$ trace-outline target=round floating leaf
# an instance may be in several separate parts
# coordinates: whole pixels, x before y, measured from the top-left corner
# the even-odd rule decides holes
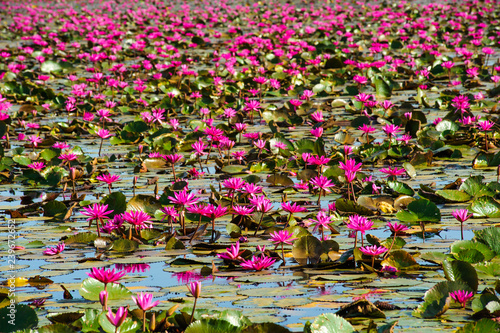
[[[491,196],[492,196],[496,193],[493,193],[482,181],[484,178],[484,176],[474,176],[466,179],[462,184],[459,189],[460,190],[465,192],[474,197]]]
[[[291,331],[287,329],[287,328],[277,324],[273,323],[262,323],[258,324],[253,324],[244,328],[241,332],[244,333],[270,333],[268,332],[277,333],[291,333]]]
[[[460,128],[458,124],[451,120],[445,119],[441,121],[436,125],[436,130],[440,132],[447,131],[451,131],[455,132]]]
[[[427,301],[418,306],[418,307],[413,313],[414,316],[425,318],[433,318],[438,317],[445,313],[449,308],[451,302],[451,298],[449,295],[438,300]]]
[[[379,77],[377,77],[374,82],[375,84],[376,96],[378,97],[382,97],[386,98],[391,97],[392,93],[391,89],[389,85],[383,78]]]
[[[471,196],[465,192],[457,190],[439,190],[435,192],[436,194],[441,196],[442,197],[448,202],[465,202],[470,200]]]
[[[152,196],[139,194],[135,196],[127,203],[126,210],[129,211],[142,211],[150,215],[154,215],[154,213],[162,208],[162,206],[156,198]]]
[[[458,260],[453,261],[445,260],[443,263],[443,270],[446,278],[450,281],[461,281],[465,283],[476,293],[479,284],[477,272],[471,264],[467,262]]]
[[[494,332],[500,332],[500,325],[499,323],[488,318],[483,318],[476,322],[470,322],[468,323],[464,326],[455,331],[454,333],[480,333],[489,332],[493,333]]]
[[[225,173],[232,174],[240,174],[248,167],[245,165],[227,165],[223,167],[221,171]]]
[[[472,251],[474,250],[480,252],[484,258],[480,261],[484,260],[488,261],[492,259],[495,255],[495,254],[486,244],[469,240],[465,240],[461,241],[457,241],[452,244],[450,248],[452,254],[458,254],[464,251]]]
[[[444,281],[438,283],[426,292],[424,296],[424,301],[431,301],[440,300],[444,297],[448,297],[450,293],[455,291],[462,290],[468,291],[472,292],[473,291],[465,282],[459,281]]]
[[[238,327],[242,327],[247,326],[251,324],[250,320],[246,317],[239,311],[235,310],[227,310],[220,312],[216,317],[217,319],[224,320],[228,322],[232,325]]]
[[[99,301],[99,293],[104,290],[104,284],[97,280],[92,278],[88,278],[83,281],[79,290],[80,295],[85,299],[92,301]],[[127,299],[131,297],[132,293],[124,286],[120,284],[112,283],[108,283],[107,287],[108,297],[110,300],[114,300]]]
[[[293,186],[294,184],[293,180],[289,177],[287,175],[279,174],[275,174],[277,175],[272,175],[266,179],[266,183],[267,182],[273,185],[289,186]]]
[[[398,219],[404,222],[439,222],[441,219],[441,214],[439,209],[436,204],[428,200],[424,199],[419,199],[412,202],[408,204],[408,211],[400,211],[395,215]]]
[[[404,162],[402,166],[406,171],[406,172],[410,178],[415,178],[416,176],[416,172],[415,168],[412,164],[408,162]]]
[[[0,309],[0,326],[3,332],[7,333],[16,331],[21,330],[25,330],[33,328],[38,325],[38,317],[34,309],[27,305],[23,304],[19,304],[9,303],[11,304]],[[13,308],[10,308],[12,304],[13,304]],[[13,316],[10,314],[14,314]]]
[[[82,327],[81,328],[82,332],[98,332],[99,330],[99,315],[101,312],[95,309],[85,309],[84,316],[78,320],[77,325]]]
[[[60,216],[64,217],[64,215],[66,215],[68,209],[67,208],[65,204],[59,201],[54,200],[47,203],[43,206],[44,212],[44,216],[53,217]]]
[[[136,241],[127,239],[119,239],[117,240],[116,240],[112,243],[111,250],[119,252],[132,252],[136,250],[139,246],[139,245]]]
[[[387,184],[394,192],[404,195],[413,196],[415,193],[413,189],[408,185],[405,183],[397,181],[388,181]]]
[[[204,319],[198,320],[194,322],[190,325],[188,327],[185,331],[185,333],[222,333],[220,332],[229,333],[236,333],[242,330],[238,327],[233,325],[227,321],[219,319],[210,318],[208,319]]]
[[[353,333],[357,331],[354,328],[348,321],[341,317],[335,314],[330,313],[326,314],[322,314],[316,318],[312,324],[308,327],[304,330],[311,333]]]
[[[316,237],[312,236],[302,236],[297,240],[293,243],[292,252],[295,259],[300,263],[305,263],[308,261],[313,263],[318,262],[320,257],[323,252],[323,248],[321,242]]]
[[[473,249],[469,249],[471,250],[463,250],[454,255],[455,259],[475,264],[481,262],[485,260],[485,258],[483,254],[477,250]]]
[[[62,69],[62,67],[60,63],[50,60],[46,60],[48,61],[45,61],[41,64],[40,69],[42,72],[49,73],[54,71],[58,71]]]
[[[474,217],[491,217],[493,218],[500,217],[500,203],[491,197],[487,196],[483,196],[476,199],[472,202],[468,208],[474,215]]]
[[[47,325],[42,327],[37,331],[40,333],[73,333],[76,331],[67,325],[59,323],[55,323],[57,324]]]
[[[413,256],[407,252],[403,250],[395,250],[390,252],[390,253],[386,259],[382,261],[381,266],[391,266],[396,268],[399,270],[405,270],[418,269],[419,266]]]
[[[136,121],[126,124],[125,127],[122,129],[129,132],[140,133],[148,130],[149,128],[147,124],[143,121]]]
[[[112,217],[119,214],[120,214],[126,211],[127,205],[126,198],[124,194],[120,192],[112,192],[112,193],[106,196],[102,199],[100,203],[103,204],[107,204],[108,206],[108,210],[113,210],[113,212],[109,215]]]
[[[93,242],[97,239],[97,235],[91,232],[82,232],[84,233],[79,233],[75,235],[71,236],[64,240],[65,244],[81,243],[86,244]]]
[[[228,234],[229,234],[231,238],[237,238],[241,236],[242,234],[241,228],[237,225],[233,223],[228,223],[226,226],[226,230]]]
[[[500,276],[500,263],[496,262],[485,262],[487,263],[482,263],[475,266],[476,270],[494,277]]]
[[[474,231],[475,237],[478,241],[485,244],[498,255],[500,255],[500,228],[496,227],[490,227],[480,230]]]
[[[335,203],[336,204],[336,208],[339,213],[354,213],[365,216],[370,216],[375,215],[373,211],[365,207],[360,205],[353,201],[344,199],[337,199]]]

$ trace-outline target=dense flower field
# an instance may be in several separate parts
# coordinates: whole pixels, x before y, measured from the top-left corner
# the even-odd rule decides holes
[[[2,1],[0,7],[0,207],[4,215],[0,299],[0,332],[88,332],[352,332],[435,331],[446,332],[500,332],[500,140],[499,102],[500,90],[500,2],[492,0],[427,3],[396,1],[378,2],[330,1],[254,2],[215,0],[182,2],[152,0],[66,1]]]

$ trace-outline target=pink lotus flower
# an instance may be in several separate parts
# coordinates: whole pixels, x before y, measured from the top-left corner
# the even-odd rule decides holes
[[[241,267],[249,270],[253,270],[260,271],[269,267],[275,263],[277,259],[273,259],[262,254],[261,256],[252,256],[251,260],[246,260],[241,263]]]
[[[359,250],[364,254],[372,257],[372,267],[374,267],[374,263],[375,257],[376,257],[383,253],[387,251],[387,248],[383,247],[385,246],[380,246],[375,245],[371,246],[361,247]]]
[[[43,254],[51,256],[56,255],[62,252],[65,248],[65,243],[63,242],[61,243],[60,243],[54,247],[51,247],[42,252],[44,253]]]
[[[146,213],[142,211],[129,211],[131,212],[126,212],[122,215],[124,220],[129,223],[133,225],[137,233],[139,229],[151,228],[152,226],[151,216]]]
[[[242,206],[236,205],[232,207],[233,210],[236,215],[247,216],[253,213],[253,212],[255,208],[254,207],[246,206]]]
[[[28,164],[27,167],[31,169],[33,169],[37,171],[41,171],[45,166],[45,163],[43,162],[33,162],[35,163]]]
[[[390,177],[395,177],[403,174],[407,171],[403,168],[399,169],[396,167],[393,168],[389,166],[388,168],[384,168],[380,169],[381,172],[386,174]]]
[[[357,215],[353,215],[349,216],[349,222],[347,225],[348,229],[353,229],[355,232],[355,240],[354,247],[356,247],[357,241],[357,231],[361,232],[362,238],[362,247],[363,245],[363,237],[366,231],[371,229],[373,225],[373,222],[362,216],[355,214]]]
[[[112,325],[116,327],[116,331],[118,331],[118,327],[120,327],[125,321],[128,313],[128,309],[125,307],[119,307],[115,315],[110,308],[106,316],[107,318]]]
[[[407,226],[403,224],[399,224],[395,222],[394,223],[388,222],[387,225],[393,234],[398,235],[404,234],[404,231],[409,229],[408,226]]]
[[[230,260],[241,261],[245,260],[241,257],[241,254],[245,251],[243,250],[240,251],[240,242],[235,242],[237,243],[233,244],[228,248],[226,248],[226,252],[224,253],[217,254],[217,256],[221,259]]]
[[[473,216],[473,214],[469,214],[469,211],[466,209],[460,209],[452,212],[452,214],[461,224],[461,238],[463,241],[463,223]]]
[[[465,290],[460,290],[452,292],[449,294],[452,299],[461,304],[462,308],[465,308],[466,306],[467,301],[471,299],[473,297],[473,293]]]
[[[293,245],[292,241],[296,240],[298,238],[294,238],[292,233],[286,230],[280,230],[278,231],[273,232],[270,234],[272,242],[276,245],[283,244]]]
[[[147,311],[158,305],[161,302],[159,301],[152,302],[153,295],[150,293],[146,293],[140,292],[142,293],[138,293],[136,297],[132,296],[132,298],[134,302],[141,310],[146,311]]]
[[[107,284],[110,283],[118,283],[118,281],[127,273],[124,271],[119,271],[115,272],[115,269],[95,268],[96,267],[92,268],[91,269],[91,273],[87,273],[88,276],[97,280],[104,284],[104,290],[107,290]]]
[[[113,210],[106,211],[108,207],[108,205],[103,205],[94,203],[92,207],[86,206],[88,207],[83,207],[84,212],[82,212],[83,215],[88,216],[87,221],[89,221],[89,228],[93,219],[94,220],[96,221],[98,235],[100,237],[99,223],[100,221],[102,225],[103,223],[103,219],[107,219],[109,218],[109,214],[113,213]]]

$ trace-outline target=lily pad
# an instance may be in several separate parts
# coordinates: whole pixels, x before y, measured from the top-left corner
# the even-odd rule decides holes
[[[309,262],[314,263],[319,261],[320,257],[323,252],[323,247],[320,241],[316,237],[312,236],[302,236],[293,243],[292,252],[295,259],[300,263],[304,263]]]
[[[395,250],[391,251],[386,259],[382,261],[381,266],[391,266],[396,268],[399,270],[411,270],[418,269],[419,266],[413,256],[407,252],[403,250]]]
[[[407,211],[400,210],[396,215],[398,219],[404,222],[439,222],[441,219],[441,214],[439,208],[432,202],[428,200],[424,199],[419,199],[408,204]]]
[[[492,250],[497,254],[495,255],[500,255],[500,228],[496,227],[490,227],[483,229],[474,231],[475,237],[476,240],[480,242],[489,246],[491,250]]]
[[[83,281],[79,290],[80,295],[85,299],[92,301],[99,301],[99,293],[104,290],[104,283],[92,278],[88,278]],[[109,300],[114,300],[127,299],[131,297],[132,293],[126,287],[121,284],[115,283],[108,283],[107,287],[108,297]]]
[[[452,244],[450,248],[452,254],[457,254],[463,251],[468,251],[475,250],[480,252],[483,256],[484,260],[489,261],[495,256],[495,252],[490,249],[489,246],[483,243],[470,240],[465,240],[461,241],[457,241]]]
[[[326,314],[322,314],[315,319],[312,324],[306,326],[304,330],[305,332],[314,333],[353,333],[357,331],[354,328],[348,321],[341,317],[335,314],[330,313]]]
[[[450,261],[446,259],[443,263],[443,270],[446,278],[450,281],[460,281],[465,283],[476,293],[479,284],[477,272],[471,264],[467,262],[458,260]]]
[[[474,215],[474,217],[489,217],[493,218],[500,217],[500,203],[491,197],[487,196],[483,196],[476,199],[470,204],[468,208]]]
[[[444,198],[447,202],[464,202],[468,201],[472,198],[470,195],[463,191],[455,190],[437,190],[435,193],[440,196]]]

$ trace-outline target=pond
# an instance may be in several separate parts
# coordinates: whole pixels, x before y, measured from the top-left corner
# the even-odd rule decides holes
[[[500,213],[499,86],[500,76],[498,10],[497,2],[303,2],[192,1],[188,3],[147,0],[123,2],[117,0],[83,1],[1,3],[0,56],[0,209],[2,215],[0,331],[79,332],[371,332],[413,331],[468,332],[500,331]]]

